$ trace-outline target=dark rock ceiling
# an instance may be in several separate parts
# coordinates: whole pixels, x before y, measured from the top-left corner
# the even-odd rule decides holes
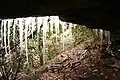
[[[60,18],[61,20],[70,22],[80,24],[85,25],[91,28],[99,28],[113,30],[118,30],[120,29],[119,24],[120,26],[120,7],[119,2],[116,1],[118,0],[3,0],[1,1],[0,2],[0,17],[1,19],[6,18],[14,18],[21,17],[38,16],[43,16],[56,15],[60,16]]]

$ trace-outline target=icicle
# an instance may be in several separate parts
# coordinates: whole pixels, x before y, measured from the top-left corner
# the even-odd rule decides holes
[[[56,36],[56,44],[57,42],[57,38],[59,25],[59,17],[55,16],[57,17],[54,17],[55,28],[56,32],[55,30]]]
[[[22,20],[24,19],[19,19],[19,31],[20,37],[19,35],[20,43],[20,52],[23,53],[23,27]]]
[[[1,27],[1,49],[3,46],[3,30],[4,20],[2,20]]]
[[[16,37],[15,32],[16,34],[15,30],[16,31],[17,19],[14,19],[13,31],[13,41],[15,45],[15,35]]]
[[[71,23],[69,23],[69,24],[70,36],[72,39],[72,28],[73,24]]]
[[[42,18],[41,17],[37,17],[37,42],[39,45],[39,38],[40,36],[39,37],[40,31],[40,27],[42,23]]]
[[[57,30],[58,35],[59,33],[59,22],[60,20],[58,16],[57,19],[57,27],[58,25]]]
[[[95,29],[92,29],[94,33],[95,33]]]
[[[40,37],[41,32],[41,28],[40,28],[42,24],[42,17],[37,17],[37,42],[38,46],[36,47],[38,47],[38,51],[41,52],[42,48],[41,50],[41,47],[42,46],[40,41],[41,35]],[[43,65],[44,63],[43,57],[43,53],[39,53],[40,60],[40,64]]]
[[[9,53],[7,53],[7,49],[6,38],[6,26],[7,20],[4,20],[4,43],[6,55]]]
[[[32,38],[33,40],[33,35],[35,22],[35,18],[31,17],[29,17],[29,23],[28,24],[30,28],[31,26],[31,30]]]
[[[44,20],[45,20],[45,24],[44,22],[45,26],[45,43],[46,41],[46,35],[48,27],[48,18],[50,17],[46,16]]]
[[[29,25],[31,28],[32,40],[33,38],[33,32],[32,21],[32,17],[29,17]]]
[[[96,34],[95,31],[95,29],[92,29],[95,34]]]
[[[38,26],[34,26],[36,25],[36,20],[35,22],[36,18],[37,17],[30,17],[31,30],[31,32],[30,32],[32,35],[32,40],[34,35],[33,34],[37,27]]]
[[[61,38],[63,51],[64,51],[64,26],[65,22],[60,21],[60,22],[62,29],[62,33]]]
[[[33,38],[33,21],[31,21],[32,31],[32,40]]]
[[[110,31],[107,31],[108,36],[107,34],[108,40],[108,44],[112,43],[111,42],[110,35]]]
[[[63,48],[63,52],[65,49],[64,43],[65,45],[64,40],[64,32],[65,22],[61,22],[62,27],[62,31],[63,35],[62,33],[62,38]]]
[[[43,60],[45,64],[47,60],[46,49],[46,33],[47,21],[47,17],[44,17],[43,20]]]
[[[42,24],[42,17],[38,17],[37,20],[37,25],[39,26],[37,26],[40,31],[40,27]]]
[[[100,40],[102,44],[103,38],[103,31],[104,30],[100,29]]]
[[[8,22],[8,45],[9,55],[10,53],[10,27],[13,20],[11,19],[9,19]]]
[[[27,32],[28,30],[28,26],[31,26],[29,25],[30,23],[30,19],[28,17],[25,22],[25,44],[26,56],[26,60],[27,64],[29,64],[28,57],[28,43],[26,42],[28,42],[27,38],[28,34]]]
[[[37,17],[37,41],[39,45],[39,36],[40,28],[39,21],[39,17]]]
[[[103,34],[105,38],[106,41],[107,39],[107,35],[108,35],[106,30],[104,30],[104,34]]]
[[[50,21],[50,17],[49,15],[48,22],[48,30],[49,34],[48,34],[50,38],[51,31],[50,28],[51,30]]]
[[[50,30],[52,33],[53,35],[53,17],[51,15],[50,20]]]
[[[76,28],[76,24],[73,24],[74,28]]]
[[[98,29],[95,29],[95,33],[98,37]]]

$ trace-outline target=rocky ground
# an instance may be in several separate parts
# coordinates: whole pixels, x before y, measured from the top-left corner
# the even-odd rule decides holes
[[[58,54],[55,58],[49,61],[44,65],[40,67],[40,69],[35,72],[35,76],[33,77],[37,78],[33,80],[120,80],[120,59],[118,55],[120,51],[119,52],[119,48],[116,53],[118,53],[115,55],[115,52],[113,55],[112,53],[116,51],[113,50],[108,48],[102,48],[104,47],[96,44],[95,44],[91,46],[87,47],[81,44],[74,46],[71,47],[67,50]],[[21,79],[20,77],[16,80],[26,80],[25,75],[22,74],[23,77]],[[27,76],[26,74],[26,77],[30,77],[31,76]],[[28,80],[30,80],[31,79],[27,79]],[[19,74],[20,75],[21,77],[21,74]]]
[[[119,60],[113,57],[109,56],[107,56],[107,54],[103,56],[101,52],[100,46],[98,45],[92,45],[91,47],[84,49],[86,48],[82,45],[77,45],[75,46],[70,48],[64,52],[63,52],[59,54],[53,59],[47,63],[47,64],[40,68],[40,70],[36,73],[37,75],[38,80],[120,80],[120,70],[119,66],[120,62]]]
[[[38,71],[37,76],[40,80],[93,80],[93,78],[95,78],[94,80],[95,80],[100,77],[94,73],[97,71],[100,66],[97,65],[100,65],[102,61],[100,61],[101,54],[99,48],[98,50],[97,46],[93,46],[93,48],[89,49],[84,49],[86,48],[82,45],[77,45],[75,46],[70,48],[64,52],[63,52],[59,54],[53,59],[47,63],[47,64],[42,67],[40,71]],[[93,77],[92,78],[92,79],[89,78]]]

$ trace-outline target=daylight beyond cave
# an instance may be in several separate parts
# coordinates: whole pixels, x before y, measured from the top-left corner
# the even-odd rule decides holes
[[[80,44],[84,44],[86,47],[98,41],[101,43],[103,43],[103,39],[105,38],[107,42],[106,43],[107,45],[110,40],[110,33],[111,32],[100,29],[90,29],[86,27],[83,25],[74,24],[67,22],[60,21],[58,16],[47,16],[45,17],[29,17],[25,18],[7,19],[1,20],[0,35],[0,42],[1,56],[2,56],[0,59],[2,64],[6,63],[8,65],[2,65],[5,66],[3,67],[8,66],[8,72],[10,67],[10,73],[13,73],[17,71],[15,70],[19,65],[20,67],[18,71],[19,72],[27,72],[28,69],[34,70],[47,63],[52,59],[57,56],[60,52],[63,52],[67,50],[73,46]],[[11,80],[12,76],[16,76],[15,75],[14,73],[13,75],[9,76]],[[15,67],[11,69],[11,66]],[[2,73],[2,67],[0,70]],[[3,72],[2,75],[4,74]]]

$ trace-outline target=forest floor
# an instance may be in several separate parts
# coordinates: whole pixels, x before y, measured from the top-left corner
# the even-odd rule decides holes
[[[92,44],[91,46],[87,47],[85,47],[85,43],[82,44],[80,44],[72,46],[66,50],[58,54],[57,56],[50,60],[45,64],[38,69],[36,70],[34,75],[35,79],[27,79],[30,80],[120,80],[120,59],[118,55],[117,57],[110,53],[111,49],[103,48],[103,46],[96,44]],[[19,80],[27,80],[25,79],[16,79]],[[119,53],[120,51],[118,50],[117,52]],[[109,53],[111,54],[108,54]]]
[[[101,54],[100,49],[98,45],[93,45],[87,49],[86,50],[83,44],[79,44],[79,45],[72,46],[72,47],[65,51],[58,54],[55,58],[51,60],[46,64],[42,66],[36,74],[38,79],[40,80],[115,80],[111,77],[115,76],[113,75],[113,71],[109,70],[108,67],[106,67],[105,63],[109,63],[104,61],[107,61],[109,61],[107,57],[107,60],[106,60],[106,58],[105,58],[101,59]],[[118,79],[114,79],[117,80],[120,80]]]
[[[93,45],[90,47],[86,49],[85,49],[84,45],[78,44],[80,45],[73,46],[67,50],[58,54],[55,58],[51,60],[46,64],[40,68],[40,70],[36,73],[39,80],[120,80],[120,74],[119,70],[120,70],[119,66],[120,61],[115,59],[116,58],[107,56],[105,57],[101,55],[101,51],[99,46],[97,45]],[[116,64],[117,61],[117,66]]]

